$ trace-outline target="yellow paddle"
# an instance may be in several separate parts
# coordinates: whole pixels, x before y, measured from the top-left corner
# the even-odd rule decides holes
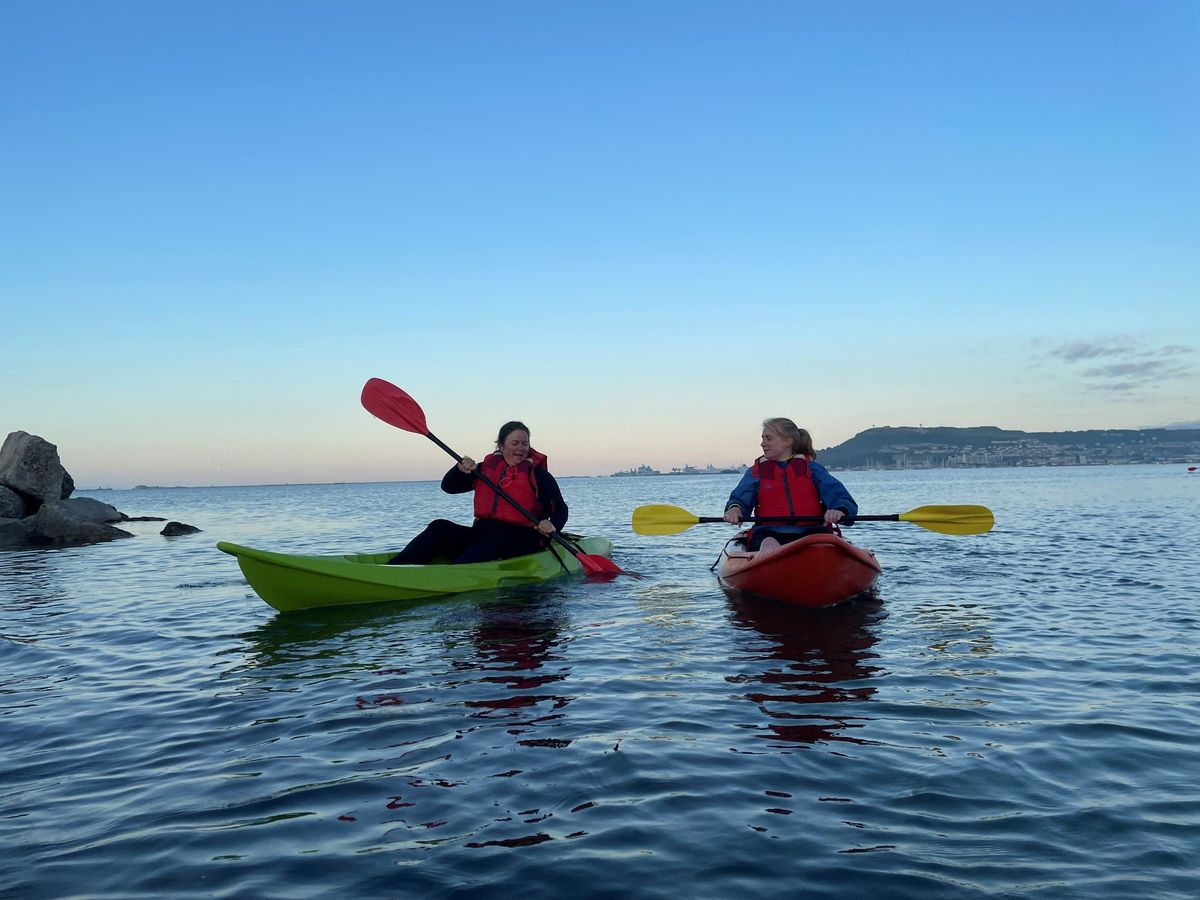
[[[928,530],[945,534],[958,535],[980,534],[989,531],[994,525],[994,515],[987,507],[976,505],[931,505],[919,507],[908,512],[888,515],[868,515],[854,517],[852,521],[908,521]],[[723,517],[699,517],[680,507],[662,504],[652,504],[638,507],[633,511],[632,526],[636,533],[646,535],[669,535],[679,533],[697,524],[724,522]],[[822,522],[822,517],[747,517],[744,522],[766,522],[787,523]]]

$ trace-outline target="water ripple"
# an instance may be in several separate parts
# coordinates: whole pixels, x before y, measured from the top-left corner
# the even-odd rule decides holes
[[[564,479],[581,525],[613,532],[621,564],[646,576],[596,584],[577,579],[433,602],[274,615],[209,541],[163,541],[150,532],[112,545],[0,556],[0,734],[0,843],[0,883],[17,896],[474,896],[713,897],[1041,895],[1059,897],[1192,897],[1200,887],[1194,849],[1200,839],[1200,618],[1193,593],[1200,576],[1192,498],[1152,466],[1145,471],[846,473],[851,489],[883,510],[939,502],[985,502],[997,511],[998,529],[977,539],[938,535],[902,524],[852,530],[885,565],[875,597],[815,614],[720,590],[708,568],[726,534],[721,526],[653,540],[627,533],[628,509],[647,501],[709,509],[731,487],[716,476],[687,479]],[[432,485],[325,486],[138,492],[139,514],[170,513],[230,540],[298,552],[381,548],[446,509]],[[1166,532],[1130,516],[1144,506],[1183,524]],[[1024,520],[1034,500],[1046,514],[1037,525]]]

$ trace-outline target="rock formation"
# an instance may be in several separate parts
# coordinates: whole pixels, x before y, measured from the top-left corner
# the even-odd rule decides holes
[[[131,532],[115,527],[112,522],[130,521],[129,517],[107,504],[92,498],[70,498],[75,483],[61,463],[56,445],[20,430],[9,434],[0,449],[0,547],[11,549],[51,545],[64,546],[80,545],[134,536]],[[170,523],[179,527],[172,534],[192,533],[200,530],[181,523]]]
[[[159,533],[165,536],[179,536],[198,533],[202,530],[187,524],[174,521],[169,521]]]

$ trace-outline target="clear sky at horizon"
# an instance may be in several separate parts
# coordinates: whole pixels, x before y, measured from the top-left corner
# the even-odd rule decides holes
[[[370,418],[357,399],[367,377],[388,378],[418,399],[435,434],[463,453],[480,457],[504,419],[525,419],[558,475],[601,474],[644,463],[659,467],[749,462],[764,416],[790,415],[827,448],[873,425],[992,425],[1038,431],[1162,426],[1199,420],[1200,152],[1200,3],[1194,2],[647,2],[78,2],[6,0],[0,6],[0,261],[4,380],[0,429],[31,431],[53,442],[80,486],[390,480],[437,477],[450,461],[435,445]]]

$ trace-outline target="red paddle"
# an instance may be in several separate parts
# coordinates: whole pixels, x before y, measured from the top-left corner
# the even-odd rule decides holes
[[[373,415],[391,425],[428,438],[445,451],[457,461],[461,462],[462,457],[427,429],[425,414],[413,398],[400,388],[380,378],[370,378],[363,387],[361,398],[362,405]],[[626,573],[609,559],[595,554],[587,554],[554,531],[550,536],[576,557],[588,575],[618,575]],[[537,517],[505,492],[477,468],[473,473],[506,501],[522,513],[536,525],[538,521]]]

